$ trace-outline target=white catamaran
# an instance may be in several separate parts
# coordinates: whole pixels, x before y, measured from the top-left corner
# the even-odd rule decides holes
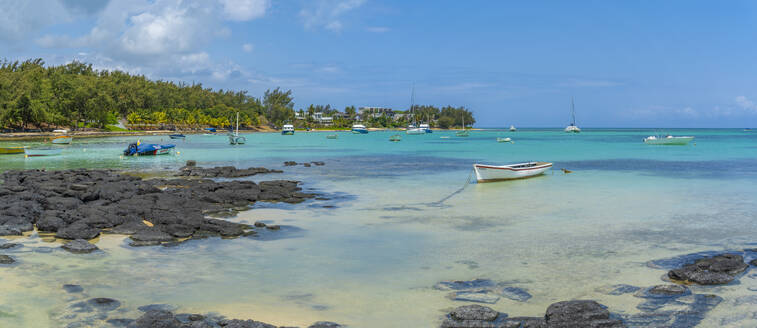
[[[576,126],[575,119],[575,111],[573,97],[571,97],[571,121],[570,125],[566,127],[564,131],[570,133],[577,133],[581,132],[580,127]]]
[[[230,132],[228,136],[230,145],[235,145],[244,144],[246,141],[246,137],[242,136],[240,136],[238,131],[239,121],[239,112],[237,112],[236,117],[236,128],[234,132]]]

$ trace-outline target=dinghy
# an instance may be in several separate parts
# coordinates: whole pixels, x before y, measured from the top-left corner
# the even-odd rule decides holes
[[[182,139],[182,140],[186,138],[186,136],[182,134],[172,134],[168,136],[171,138],[169,139]]]
[[[507,137],[503,138],[501,137],[499,137],[495,140],[500,143],[512,143],[512,142],[511,138]]]
[[[392,135],[389,139],[389,141],[393,142],[397,142],[401,141],[401,136],[398,134],[394,134],[396,135]]]
[[[654,145],[686,145],[695,138],[692,136],[686,136],[676,137],[669,135],[665,137],[650,136],[644,139],[644,143]]]
[[[131,144],[123,151],[123,155],[129,156],[140,155],[138,156],[151,155],[160,155],[169,154],[176,145],[170,144],[163,145],[157,144],[143,144],[139,141]]]
[[[329,139],[337,139],[338,137],[338,135],[334,134],[329,134],[331,135],[327,135],[326,138]]]
[[[50,147],[48,148],[28,148],[24,150],[25,156],[26,157],[32,157],[53,156],[60,155],[62,152],[62,148],[54,148]]]
[[[525,162],[527,163],[522,163],[498,166],[481,164],[473,164],[476,177],[478,182],[489,182],[493,181],[517,179],[530,177],[542,174],[551,168],[553,164],[548,162]]]

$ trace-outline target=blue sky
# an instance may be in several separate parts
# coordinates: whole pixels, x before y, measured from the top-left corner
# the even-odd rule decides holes
[[[40,57],[50,64],[61,64],[77,59],[104,69],[120,69],[158,79],[197,82],[212,88],[243,89],[259,97],[267,88],[293,89],[297,109],[312,103],[336,106],[384,106],[405,110],[409,105],[411,88],[415,84],[416,102],[424,104],[465,106],[473,110],[480,126],[558,127],[568,124],[570,96],[575,97],[578,126],[588,127],[757,127],[757,1],[504,1],[252,0],[38,0],[34,1],[0,0],[0,56],[11,60]]]

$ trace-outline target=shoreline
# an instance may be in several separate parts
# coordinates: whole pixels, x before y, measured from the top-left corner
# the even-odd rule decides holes
[[[84,131],[72,132],[65,134],[77,138],[98,138],[103,137],[134,136],[168,135],[179,133],[187,135],[192,135],[208,133],[207,131],[184,131],[162,130],[154,130],[150,131]],[[47,132],[18,132],[14,133],[0,133],[0,141],[43,141],[47,138],[63,135],[59,133]],[[275,133],[281,131],[266,127],[258,127],[251,129],[239,130],[240,133]],[[294,130],[297,132],[302,132],[306,133],[313,132],[351,132],[351,129],[313,129],[309,131],[303,130]],[[405,128],[369,128],[368,130],[373,132],[384,131],[405,131]],[[446,129],[432,128],[433,131],[459,131],[463,129]],[[476,128],[470,128],[469,131],[481,131],[484,129]],[[223,132],[217,132],[213,134],[223,134]]]

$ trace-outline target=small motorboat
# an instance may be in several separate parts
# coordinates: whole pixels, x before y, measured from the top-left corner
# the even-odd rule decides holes
[[[364,125],[360,124],[354,124],[351,129],[352,133],[357,134],[367,134],[368,132],[367,128]]]
[[[329,134],[331,135],[327,135],[326,138],[329,139],[337,139],[338,137],[338,135],[336,134]]]
[[[206,128],[203,130],[209,131],[207,132],[214,133],[218,131],[214,128]]]
[[[25,157],[32,157],[53,156],[60,155],[62,152],[62,148],[47,147],[45,148],[28,148],[24,149]]]
[[[187,137],[183,134],[172,134],[168,136],[171,138],[169,139],[184,139]]]
[[[447,136],[442,136],[439,138],[444,139],[448,139],[451,137]]]
[[[644,143],[654,145],[686,145],[695,138],[692,136],[684,136],[676,137],[669,135],[665,137],[650,136],[643,139]]]
[[[25,153],[25,147],[0,147],[0,155],[4,155],[21,154]]]
[[[159,144],[143,144],[138,141],[130,144],[122,153],[127,156],[132,156],[139,155],[137,156],[152,155],[162,155],[171,153],[172,149],[176,146],[172,144],[161,145]]]
[[[430,125],[426,123],[424,123],[419,125],[419,128],[425,130],[426,133],[433,133],[433,131],[430,127]]]
[[[406,134],[411,135],[422,135],[427,133],[426,130],[426,129],[421,128],[417,128],[411,125],[406,130]]]
[[[283,135],[293,135],[295,132],[294,126],[290,124],[287,124],[283,126],[281,133]]]
[[[542,174],[551,168],[553,164],[548,162],[525,162],[527,163],[522,163],[498,166],[481,164],[475,164],[473,165],[476,176],[478,182],[487,182],[525,178]]]
[[[515,125],[511,125],[509,128],[509,131],[511,132],[515,132],[518,130],[513,126]]]
[[[397,134],[393,135],[389,138],[389,141],[393,142],[397,142],[401,141],[401,135]]]
[[[457,131],[455,135],[458,137],[469,137],[469,133],[468,130],[460,130],[462,131]]]
[[[495,140],[500,143],[513,143],[512,139],[508,137],[502,138],[503,137],[499,137]]]
[[[68,134],[68,130],[55,130],[52,132],[56,135],[50,139],[51,143],[56,144],[71,144],[72,142],[73,137],[69,135]]]

